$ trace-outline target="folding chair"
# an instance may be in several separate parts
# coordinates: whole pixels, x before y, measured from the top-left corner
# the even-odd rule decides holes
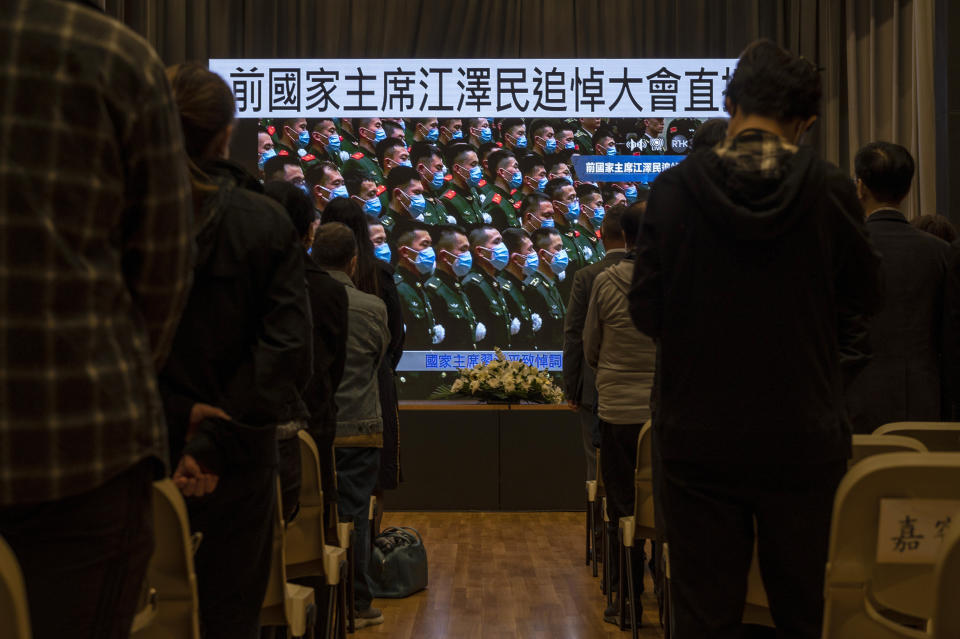
[[[284,524],[282,517],[280,481],[278,477],[276,488],[277,495],[276,512],[274,522],[273,545],[269,580],[260,614],[260,626],[278,626],[288,628],[291,637],[304,637],[316,616],[316,608],[314,604],[314,590],[310,588],[287,582],[285,562],[286,546]]]
[[[942,546],[940,556],[935,569],[935,597],[933,613],[929,628],[932,639],[954,639],[960,636],[960,608],[957,604],[957,593],[960,593],[960,526],[953,526],[947,534]]]
[[[294,579],[305,577],[322,577],[325,581],[327,593],[324,639],[330,639],[338,634],[342,637],[346,634],[346,619],[344,613],[346,605],[344,572],[347,564],[345,549],[326,544],[324,530],[324,505],[319,462],[319,452],[313,439],[305,430],[298,432],[301,465],[301,490],[299,499],[300,507],[297,517],[286,527],[286,551],[285,558],[287,578]]]
[[[592,565],[592,573],[593,577],[598,577],[598,551],[596,542],[598,537],[597,533],[598,521],[598,500],[600,483],[599,478],[599,450],[597,450],[597,475],[594,479],[586,480],[585,485],[587,498],[586,509],[586,533],[585,556],[585,565]]]
[[[883,425],[874,431],[873,435],[899,435],[913,438],[921,442],[929,451],[944,452],[960,452],[960,422],[896,422]]]
[[[928,637],[925,632],[910,626],[923,627],[932,616],[936,592],[933,564],[879,563],[877,557],[881,499],[960,499],[960,453],[929,453],[902,452],[877,455],[863,460],[851,467],[841,482],[834,503],[825,587],[824,639],[883,639]]]
[[[0,536],[0,637],[12,639],[30,639],[31,635],[30,618],[25,585],[22,573],[17,559],[9,545]]]
[[[620,540],[619,556],[620,574],[620,628],[625,630],[626,600],[622,589],[624,571],[627,578],[627,591],[631,604],[635,601],[635,586],[633,578],[633,563],[630,550],[638,542],[643,543],[644,539],[659,539],[655,523],[652,472],[652,425],[649,420],[641,429],[638,439],[634,479],[635,491],[634,515],[620,518],[619,524]],[[634,639],[639,637],[635,606],[631,605],[630,610],[631,629]]]
[[[156,593],[156,616],[146,625],[143,618],[134,620],[135,639],[165,639],[171,637],[181,637],[187,639],[199,639],[199,614],[196,577],[193,558],[201,535],[191,536],[187,507],[181,493],[171,479],[167,478],[153,483],[153,507],[155,548],[148,567],[146,582]]]
[[[908,436],[872,434],[868,435],[853,435],[853,453],[849,462],[850,466],[868,457],[878,454],[897,452],[927,452],[927,447],[917,439]]]

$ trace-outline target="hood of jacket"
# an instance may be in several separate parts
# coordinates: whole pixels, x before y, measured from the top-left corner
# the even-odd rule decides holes
[[[824,186],[823,171],[812,148],[791,146],[773,133],[749,128],[711,151],[691,155],[684,163],[688,165],[682,175],[710,223],[739,240],[754,241],[773,239],[789,231],[808,211],[808,204]]]
[[[630,289],[633,277],[634,263],[633,257],[629,255],[616,264],[609,267],[604,271],[607,275],[611,284],[623,295],[626,297]]]

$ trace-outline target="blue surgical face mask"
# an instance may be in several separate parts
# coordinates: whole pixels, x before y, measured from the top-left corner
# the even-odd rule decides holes
[[[488,259],[495,269],[499,271],[506,267],[509,260],[509,250],[505,244],[501,243],[501,244],[496,245],[491,249],[492,255]]]
[[[424,213],[426,206],[426,200],[422,194],[414,194],[409,196],[410,200],[408,207],[408,211],[412,217],[417,218]]]
[[[301,148],[305,148],[309,145],[311,138],[310,131],[300,131],[298,135],[298,146]]]
[[[412,163],[409,159],[399,163],[399,166],[411,167],[412,169]]]
[[[568,175],[567,176],[563,176],[561,177],[569,183],[567,184],[574,185],[574,181],[572,177]]]
[[[472,267],[472,255],[468,250],[466,252],[459,254],[452,266],[454,273],[461,278],[467,275],[470,271]]]
[[[298,188],[304,192],[304,194],[310,197],[310,191],[309,186],[305,183],[301,183],[296,185]]]
[[[574,200],[574,201],[566,205],[567,209],[565,215],[566,219],[570,222],[574,222],[579,216],[581,207],[578,200]]]
[[[332,154],[336,154],[340,152],[341,146],[341,140],[340,136],[336,134],[331,134],[333,135],[328,136],[326,147],[327,151]]]
[[[628,202],[633,203],[638,199],[638,188],[634,185],[630,185],[624,190],[624,194]]]
[[[527,147],[527,139],[525,135],[521,135],[516,138],[515,147],[523,149]]]
[[[258,167],[262,170],[264,165],[268,160],[277,155],[276,149],[268,149],[261,154],[258,160]]]
[[[374,196],[374,197],[364,201],[364,211],[372,214],[377,215],[381,212],[382,208],[382,203],[379,197]]]
[[[386,242],[382,244],[374,247],[375,257],[389,264],[391,261],[392,255],[390,247]]]
[[[539,256],[535,251],[530,253],[525,256],[525,262],[523,268],[523,273],[528,276],[536,273],[539,267]]]
[[[454,140],[459,140],[463,138],[463,134],[462,130],[454,130],[451,135],[451,139]]]
[[[397,123],[405,132],[406,128],[406,124],[404,120],[402,119],[401,119],[397,121]]]
[[[419,272],[424,275],[432,275],[435,269],[436,256],[433,247],[428,247],[418,252],[418,253],[414,263]]]
[[[479,128],[480,133],[479,138],[482,142],[490,142],[492,139],[492,129],[488,126]]]
[[[554,138],[549,138],[545,140],[544,147],[545,152],[551,154],[557,151],[557,140]]]
[[[483,176],[482,168],[478,165],[479,166],[472,167],[469,171],[469,183],[473,186],[475,186],[482,180]]]
[[[569,259],[565,249],[562,249],[554,254],[550,263],[550,267],[554,274],[559,275],[565,271],[569,263]]]
[[[615,146],[608,146],[606,150],[606,155],[609,156],[614,156],[618,153]]]
[[[380,141],[385,140],[387,136],[385,131],[383,128],[375,129],[375,142],[379,143]]]
[[[539,191],[543,192],[548,182],[548,178],[544,177],[538,180],[538,187],[537,187]]]
[[[605,209],[602,205],[598,205],[597,207],[592,210],[591,220],[595,229],[599,229],[605,216]]]
[[[442,188],[445,182],[445,174],[443,170],[441,170],[433,173],[431,181],[431,186],[436,190]]]
[[[555,228],[555,222],[551,217],[546,219],[540,219],[540,228]]]
[[[439,139],[439,129],[435,127],[429,129],[425,136],[426,141],[434,142]]]
[[[341,185],[330,191],[329,201],[331,201],[337,198],[349,198],[349,193],[345,185]]]
[[[569,141],[565,142],[564,147],[567,150],[572,150],[576,149],[576,145],[575,141],[571,140],[567,140]]]
[[[523,178],[520,171],[514,171],[511,177],[509,184],[510,187],[515,189],[521,187]]]

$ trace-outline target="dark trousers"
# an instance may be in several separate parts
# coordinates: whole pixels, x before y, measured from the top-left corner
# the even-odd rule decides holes
[[[302,481],[302,474],[299,438],[295,436],[285,439],[278,440],[278,471],[281,483],[281,505],[283,520],[288,523],[292,521],[299,508],[299,498]],[[324,496],[326,496],[326,488],[324,487]]]
[[[824,576],[833,499],[838,484],[846,469],[846,462],[803,465],[747,465],[691,463],[663,460],[656,470],[655,487],[670,548],[671,581],[670,588],[674,639],[737,638],[744,636],[741,620],[754,544],[754,524],[756,520],[759,566],[779,638],[820,638],[822,628]]]
[[[581,426],[581,430],[582,440],[586,462],[586,477],[587,481],[596,479],[597,467],[597,462],[596,449],[600,447],[600,432],[599,421],[592,407],[588,408],[581,407],[577,412]]]
[[[272,465],[251,465],[245,468],[233,467],[223,473],[214,492],[204,497],[187,500],[192,530],[203,532],[203,540],[195,556],[202,636],[206,639],[256,639],[259,635],[259,617],[269,577],[276,504],[277,476],[276,467]]]
[[[34,637],[38,639],[70,637],[80,639],[119,639],[128,637],[153,547],[152,484],[157,465],[156,461],[143,461],[94,490],[60,500],[0,509],[0,532],[16,555],[24,575]]]
[[[610,519],[608,532],[617,540],[620,517],[633,516],[635,495],[634,476],[638,438],[643,424],[613,424],[599,420],[601,470],[607,501],[607,511]],[[632,560],[635,592],[639,595],[643,590],[643,567],[645,556],[643,545],[635,543],[632,550]],[[619,567],[615,563],[611,565],[611,576],[615,584],[619,575]]]
[[[356,607],[360,612],[370,607],[373,598],[368,575],[371,552],[370,528],[368,522],[370,498],[377,483],[381,453],[380,448],[364,447],[337,447],[335,451],[339,493],[338,510],[341,521],[354,521],[354,536],[352,540],[355,560],[354,587]]]

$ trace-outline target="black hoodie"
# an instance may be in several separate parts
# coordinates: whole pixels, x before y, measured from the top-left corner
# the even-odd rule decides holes
[[[638,329],[658,340],[659,358],[652,407],[660,454],[667,460],[745,463],[822,463],[848,458],[851,450],[850,428],[844,410],[844,385],[867,358],[865,318],[877,311],[882,298],[878,256],[868,240],[852,181],[833,166],[817,158],[811,149],[787,147],[771,134],[753,130],[741,133],[730,145],[692,156],[660,176],[653,186],[639,240],[629,305]]]

